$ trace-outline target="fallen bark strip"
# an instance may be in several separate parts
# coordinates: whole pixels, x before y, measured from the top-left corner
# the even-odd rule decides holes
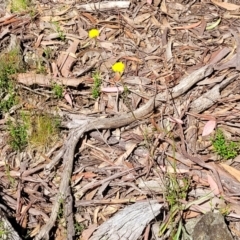
[[[138,240],[147,224],[159,214],[161,209],[163,205],[158,203],[156,200],[152,200],[148,202],[139,202],[129,206],[120,211],[101,225],[100,226],[90,239],[91,240],[99,240],[103,239],[114,240],[120,240],[124,239],[131,240]]]
[[[78,9],[87,11],[91,12],[95,12],[96,10],[101,11],[105,10],[114,9],[128,8],[130,5],[130,1],[105,1],[103,2],[91,3],[79,5],[76,4],[75,7]]]
[[[35,84],[40,86],[49,87],[53,86],[54,83],[56,83],[60,85],[70,86],[72,87],[76,87],[87,79],[87,77],[76,78],[72,78],[56,77],[40,74],[33,73],[29,72],[31,73],[21,73],[17,74],[16,78],[17,82],[21,83],[28,86],[35,85]]]
[[[181,95],[191,88],[191,87],[202,79],[210,75],[214,70],[213,65],[207,65],[195,71],[180,81],[180,83],[173,88],[172,91],[172,97],[175,98]]]
[[[152,97],[147,103],[140,108],[133,112],[127,113],[120,116],[108,119],[104,119],[98,118],[79,127],[70,131],[68,139],[65,145],[66,152],[65,150],[63,157],[63,173],[62,178],[59,189],[59,192],[55,202],[52,208],[52,211],[49,222],[43,227],[35,238],[35,240],[46,239],[49,237],[49,233],[56,221],[60,205],[61,199],[66,199],[67,195],[67,191],[69,186],[69,180],[71,177],[74,159],[74,155],[76,146],[83,134],[89,131],[97,129],[105,129],[118,128],[123,126],[128,125],[137,120],[143,118],[148,115],[154,110],[155,104],[155,97]]]

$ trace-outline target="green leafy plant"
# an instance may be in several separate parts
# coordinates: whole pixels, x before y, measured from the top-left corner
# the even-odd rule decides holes
[[[100,89],[101,83],[102,83],[100,74],[97,72],[96,71],[93,75],[93,81],[94,79],[92,90],[92,95],[94,99],[98,98],[100,95]]]
[[[230,215],[231,209],[230,205],[226,205],[226,206],[220,208],[219,211],[223,216],[227,216],[229,213]]]
[[[0,111],[5,112],[6,112],[17,103],[16,91],[14,83],[11,78],[11,75],[21,71],[23,71],[23,66],[22,61],[20,55],[20,51],[17,47],[6,53],[2,54],[0,57],[0,96],[2,100],[1,99],[0,106]]]
[[[85,228],[84,224],[77,222],[75,222],[74,227],[76,236],[80,236]]]
[[[7,89],[7,93],[5,94],[7,94],[2,100],[0,103],[0,109],[3,111],[1,112],[6,112],[12,108],[12,107],[18,103],[16,95],[15,89],[11,82],[9,82],[9,85]]]
[[[123,94],[125,94],[127,97],[130,93],[130,92],[127,86],[125,85],[123,85],[124,89]]]
[[[43,65],[43,61],[40,59],[39,59],[36,64],[36,73],[43,74],[45,74],[47,71],[46,67]]]
[[[65,39],[65,35],[63,31],[61,30],[58,31],[59,37],[63,42]]]
[[[52,54],[52,49],[49,47],[47,47],[43,49],[43,53],[46,59],[51,59],[53,52]]]
[[[62,98],[63,96],[63,90],[64,92],[63,86],[60,85],[55,83],[53,86],[52,91],[53,89],[53,93],[56,98]]]
[[[179,199],[186,199],[188,191],[189,186],[189,182],[187,179],[183,178],[181,184],[180,183],[179,179],[177,178],[175,173],[171,174],[169,172],[168,177],[166,189],[166,199],[171,208],[175,205],[179,203]]]
[[[7,123],[9,135],[10,137],[9,142],[11,146],[14,150],[20,150],[24,148],[27,144],[27,127],[26,123],[25,123],[20,120],[14,122],[10,120],[9,119]]]
[[[54,26],[55,24],[56,30],[59,36],[58,36],[63,42],[65,39],[65,35],[63,31],[60,26],[59,22],[53,22]]]
[[[219,128],[216,132],[215,136],[212,140],[212,143],[214,151],[222,158],[225,160],[229,159],[234,158],[238,155],[240,148],[240,147],[239,143],[238,143],[231,141],[226,140],[226,139],[223,133]]]

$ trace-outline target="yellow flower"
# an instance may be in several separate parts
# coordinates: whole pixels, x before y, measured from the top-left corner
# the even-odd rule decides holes
[[[88,32],[89,38],[95,38],[99,36],[99,30],[96,29],[92,29]]]
[[[112,70],[115,72],[123,73],[125,68],[125,66],[123,62],[116,62],[116,63],[112,65]]]

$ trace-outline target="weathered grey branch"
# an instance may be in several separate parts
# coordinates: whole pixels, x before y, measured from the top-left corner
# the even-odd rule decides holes
[[[67,192],[67,198],[65,206],[64,205],[65,209],[64,211],[66,222],[67,220],[67,240],[73,240],[75,236],[74,220],[73,211],[73,197],[72,195],[70,186],[69,185]]]
[[[139,119],[142,119],[153,111],[155,102],[155,97],[153,97],[144,105],[140,108],[133,112],[127,113],[120,116],[115,117],[108,119],[104,119],[98,118],[89,122],[85,123],[84,125],[70,131],[68,139],[64,146],[66,150],[63,156],[63,164],[64,162],[62,180],[60,184],[59,191],[59,195],[58,193],[57,199],[53,206],[52,211],[49,222],[41,229],[39,233],[35,238],[37,240],[44,239],[48,238],[49,233],[52,228],[53,227],[57,217],[61,199],[65,199],[67,191],[69,184],[69,180],[71,177],[74,159],[74,154],[76,146],[79,140],[83,134],[89,131],[97,129],[105,129],[116,128],[128,125],[133,122]]]
[[[209,108],[221,97],[220,95],[220,91],[234,80],[238,77],[238,73],[234,73],[222,82],[223,83],[218,84],[215,86],[210,90],[201,96],[190,104],[190,112],[197,113],[201,112]]]
[[[181,80],[179,84],[174,87],[171,91],[172,93],[172,97],[175,98],[179,97],[181,95],[186,92],[194,85],[201,80],[213,73],[214,70],[213,65],[207,65],[193,72],[189,75],[182,79]],[[166,101],[168,93],[163,93],[156,95],[156,100],[165,101]]]

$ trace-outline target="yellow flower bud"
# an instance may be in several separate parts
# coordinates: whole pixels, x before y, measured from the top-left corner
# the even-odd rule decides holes
[[[88,32],[89,38],[95,38],[99,36],[99,30],[96,29],[92,29]]]
[[[115,72],[123,73],[125,68],[125,66],[123,62],[116,62],[116,63],[112,65],[112,70]]]

